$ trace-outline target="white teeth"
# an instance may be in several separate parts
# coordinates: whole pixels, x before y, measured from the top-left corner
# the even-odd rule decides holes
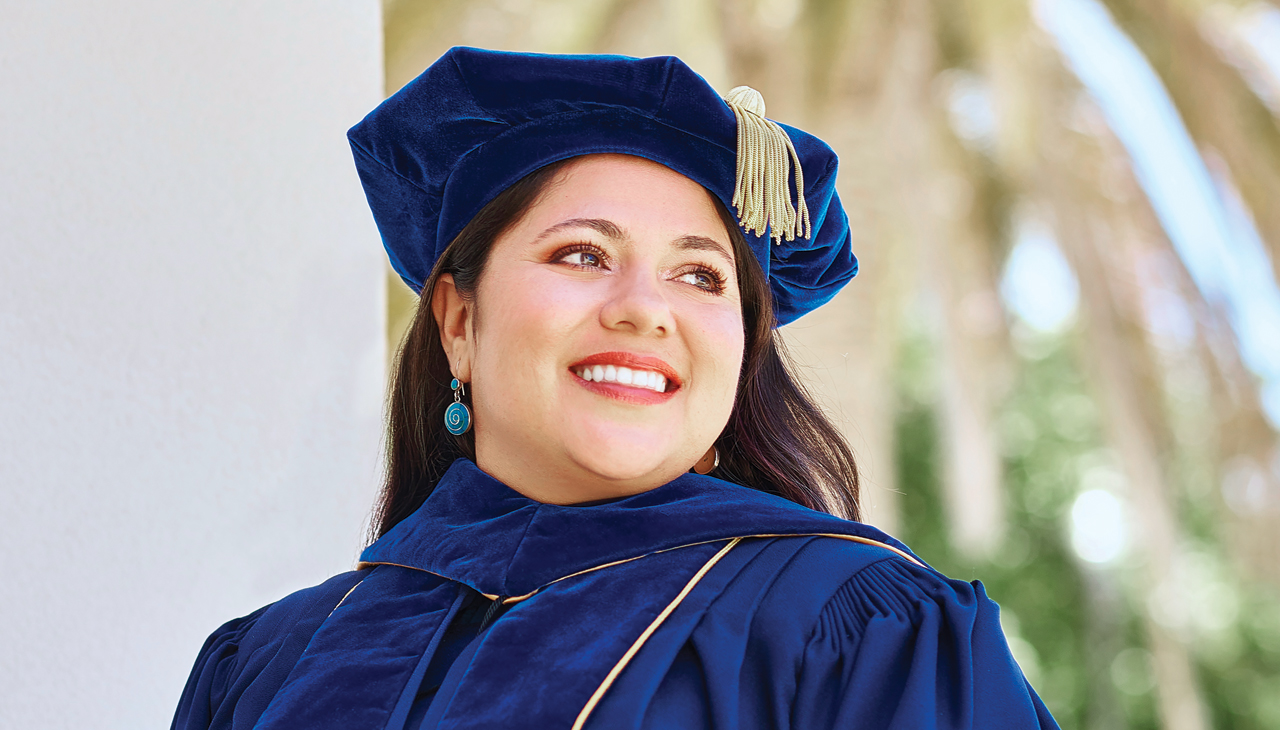
[[[620,384],[652,390],[661,393],[667,392],[667,378],[658,372],[611,365],[596,365],[584,367],[573,372],[587,382],[615,382]]]

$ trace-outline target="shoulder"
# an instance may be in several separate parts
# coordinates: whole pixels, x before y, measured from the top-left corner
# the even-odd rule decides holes
[[[709,590],[717,591],[691,633],[703,666],[718,666],[727,656],[749,668],[743,670],[755,678],[797,677],[803,672],[823,672],[832,667],[848,666],[858,656],[887,661],[896,652],[910,652],[917,639],[938,631],[941,617],[972,602],[974,586],[949,580],[904,551],[872,540],[850,540],[847,535],[818,534],[746,538],[723,558],[724,572],[718,577],[708,572]]]
[[[954,620],[971,620],[980,603],[989,604],[983,607],[995,611],[997,606],[987,599],[981,584],[952,579],[924,564],[895,556],[862,564],[847,576],[824,604],[815,632],[818,637],[825,632],[835,639],[846,641],[864,633],[870,625],[878,621],[887,621],[901,626],[908,631],[920,628],[924,623],[944,623]]]
[[[313,633],[338,604],[363,578],[367,571],[352,571],[335,576],[320,584],[300,590],[244,616],[227,622],[210,634],[198,654],[174,718],[173,728],[199,728],[222,727],[216,721],[221,707],[234,705],[249,686],[261,677],[268,682],[282,683],[289,669],[301,654]]]
[[[929,615],[972,616],[981,603],[995,611],[980,584],[951,579],[923,563],[898,543],[846,535],[807,535],[770,538],[742,546],[755,553],[744,567],[737,582],[755,586],[757,592],[758,620],[762,626],[790,624],[814,638],[828,632],[846,640],[862,634],[870,623],[880,618],[916,627],[929,619]]]
[[[296,591],[245,616],[228,621],[213,632],[206,641],[201,658],[213,647],[222,647],[224,655],[229,649],[239,652],[251,651],[268,645],[283,638],[300,626],[325,618],[351,589],[360,582],[367,572],[349,571],[333,577],[320,584]]]
[[[735,593],[749,592],[765,626],[787,613],[789,624],[806,617],[817,621],[821,612],[853,611],[859,620],[878,612],[897,611],[904,620],[918,623],[924,609],[954,610],[974,603],[981,587],[947,579],[913,554],[904,544],[872,526],[820,512],[741,485],[706,479],[697,483],[700,490],[725,507],[708,518],[723,536],[741,536],[741,541],[725,559],[721,573],[736,572],[736,578],[725,589]],[[742,601],[746,595],[736,595],[731,601]]]
[[[290,631],[299,625],[316,618],[323,620],[354,587],[367,575],[369,571],[349,571],[334,576],[320,584],[296,591],[242,619],[233,620],[229,625],[252,619],[251,624],[245,627],[243,634],[246,644],[257,644]]]
[[[751,565],[756,571],[767,565],[773,565],[779,579],[794,574],[813,584],[834,588],[855,579],[866,570],[894,566],[909,566],[913,575],[925,585],[947,578],[928,566],[899,541],[865,525],[840,520],[839,530],[819,530],[789,534],[765,534],[744,538],[738,550],[752,554]]]
[[[837,666],[854,654],[881,664],[899,662],[922,651],[953,656],[982,656],[1004,665],[1013,666],[999,621],[999,606],[988,597],[981,583],[951,579],[908,554],[876,545],[820,536],[795,551],[786,571],[782,571],[761,607],[762,627],[771,623],[792,624],[797,630],[792,637],[804,641],[805,664]],[[782,618],[789,611],[794,615],[790,620]]]
[[[794,727],[842,727],[841,718],[858,718],[869,726],[961,728],[1057,728],[1051,716],[1026,680],[1008,648],[1000,623],[998,605],[987,596],[981,583],[951,579],[924,564],[871,545],[848,546],[823,538],[798,555],[798,562],[829,574],[821,596],[812,601],[811,620],[796,636],[804,646],[793,651],[798,713]],[[789,598],[779,593],[774,602],[784,606]]]

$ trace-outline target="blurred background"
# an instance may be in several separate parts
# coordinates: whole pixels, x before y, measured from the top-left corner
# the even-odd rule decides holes
[[[868,521],[900,537],[942,572],[988,586],[1020,664],[1064,728],[1280,729],[1280,2],[1227,0],[275,0],[271,3],[55,0],[0,0],[0,498],[0,552],[7,565],[0,640],[0,727],[164,727],[203,637],[220,623],[353,565],[379,478],[380,408],[386,365],[416,301],[386,266],[344,141],[344,130],[455,44],[526,51],[679,55],[722,91],[745,83],[763,92],[769,117],[813,132],[834,146],[862,273],[835,301],[784,330],[805,378],[845,431],[862,466]]]
[[[1280,289],[1280,3],[1197,0],[388,0],[384,4],[386,91],[392,94],[453,44],[541,52],[678,55],[723,92],[743,83],[762,91],[770,117],[814,132],[841,155],[840,193],[850,215],[862,273],[834,302],[786,328],[786,337],[811,386],[838,417],[861,462],[871,522],[907,541],[925,560],[954,577],[982,580],[998,603],[1018,661],[1064,728],[1280,728]],[[395,344],[416,302],[391,275],[388,342]]]

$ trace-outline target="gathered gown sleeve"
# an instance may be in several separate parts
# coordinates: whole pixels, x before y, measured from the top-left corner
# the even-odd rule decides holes
[[[201,730],[214,727],[213,719],[221,707],[235,676],[239,658],[240,646],[247,632],[251,630],[259,617],[269,607],[265,607],[249,615],[225,623],[208,637],[198,655],[179,702],[172,725],[175,730]]]
[[[225,623],[208,637],[198,655],[178,704],[170,730],[251,730],[286,679],[318,628],[340,602],[363,578],[367,571],[350,571],[333,577],[321,584],[295,592],[246,616]]]
[[[792,728],[864,728],[880,730],[990,730],[1058,727],[1012,657],[999,622],[998,606],[988,598],[981,584],[950,580],[930,570],[898,559],[887,559],[865,567],[839,589],[824,608],[804,651],[793,709]]]

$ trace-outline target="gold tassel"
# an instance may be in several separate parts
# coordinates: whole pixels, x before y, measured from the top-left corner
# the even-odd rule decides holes
[[[723,97],[737,119],[737,162],[735,191],[732,203],[738,210],[739,221],[743,229],[759,236],[769,230],[775,245],[783,240],[792,241],[798,236],[809,238],[811,234],[809,214],[804,197],[803,173],[798,155],[790,138],[779,125],[765,117],[765,105],[761,93],[747,86],[738,86]],[[787,185],[792,164],[794,162],[797,205],[793,205]]]

